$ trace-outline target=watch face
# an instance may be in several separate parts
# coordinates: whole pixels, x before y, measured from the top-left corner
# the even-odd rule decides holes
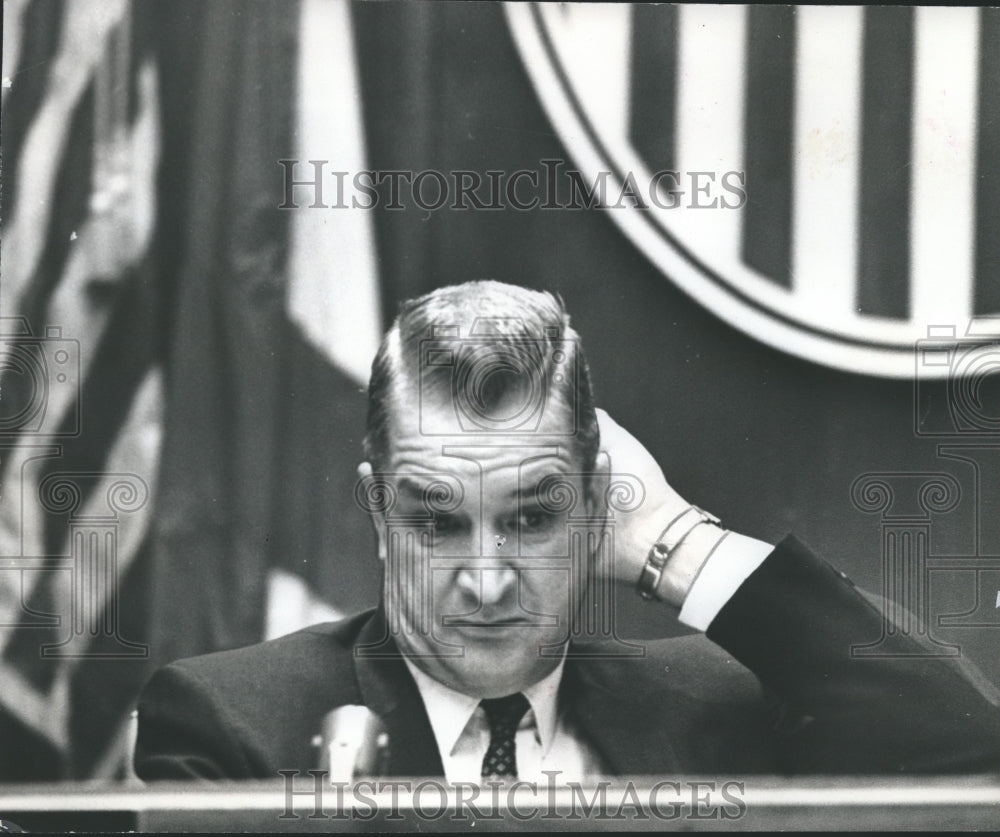
[[[648,562],[644,566],[638,582],[638,586],[641,592],[652,594],[656,589],[659,583],[662,573],[662,565],[658,566]]]
[[[669,556],[669,548],[662,543],[658,543],[653,546],[647,563],[659,571],[663,569]]]

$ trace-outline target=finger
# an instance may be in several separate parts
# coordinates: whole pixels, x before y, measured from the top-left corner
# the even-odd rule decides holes
[[[599,424],[602,426],[612,426],[616,424],[613,418],[604,409],[597,407],[595,411],[597,415]]]
[[[611,456],[607,451],[601,450],[596,457],[594,471],[592,475],[592,498],[596,504],[593,511],[603,514],[607,513],[606,502],[607,493],[610,482],[611,466]]]
[[[598,419],[599,427],[602,436],[606,435],[610,438],[620,435],[623,429],[605,410],[597,407],[596,411]]]

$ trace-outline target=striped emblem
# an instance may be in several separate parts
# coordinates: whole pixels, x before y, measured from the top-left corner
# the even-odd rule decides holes
[[[546,111],[584,176],[595,180],[607,171],[610,195],[617,199],[630,175],[641,185],[657,181],[656,172],[673,171],[689,194],[676,206],[610,206],[607,213],[671,281],[733,326],[779,349],[836,368],[889,377],[913,376],[916,344],[932,326],[954,326],[962,334],[973,319],[1000,314],[1000,165],[992,152],[1000,138],[1000,9],[954,8],[508,4],[507,17],[518,48]],[[705,172],[698,186],[734,171],[745,177],[745,200],[708,208],[692,207],[692,172]],[[698,202],[711,204],[714,196],[706,190]]]

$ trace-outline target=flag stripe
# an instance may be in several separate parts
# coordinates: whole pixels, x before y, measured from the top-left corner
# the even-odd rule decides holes
[[[38,492],[41,479],[57,471],[77,474],[83,504],[77,515],[107,516],[109,495],[121,475],[137,472],[150,488],[155,479],[161,405],[159,374],[148,368],[155,341],[148,264],[138,268],[152,238],[160,128],[155,65],[134,60],[149,47],[135,37],[130,3],[115,0],[91,4],[36,0],[25,12],[21,66],[27,64],[41,9],[57,10],[46,28],[53,54],[34,71],[16,76],[3,110],[6,188],[3,278],[4,313],[29,317],[35,338],[46,338],[48,327],[60,326],[67,353],[78,362],[81,377],[60,381],[51,365],[54,354],[24,340],[13,344],[46,359],[48,372],[43,434],[56,433],[59,446],[40,447],[37,428],[25,427],[2,462],[4,481],[0,495],[0,541],[5,556],[23,556],[28,570],[2,573],[0,595],[7,629],[0,632],[0,723],[4,734],[21,738],[27,750],[19,755],[0,747],[0,775],[26,777],[25,760],[45,759],[38,778],[84,778],[71,767],[78,758],[68,724],[95,714],[92,705],[71,702],[70,680],[80,660],[41,657],[42,645],[63,643],[79,628],[79,643],[62,651],[91,652],[93,637],[118,626],[120,581],[137,554],[152,506],[122,516],[117,531],[74,536],[65,516],[45,513]],[[5,403],[21,378],[8,368],[3,380]],[[17,180],[11,187],[11,134],[18,144]],[[148,314],[144,319],[127,300],[137,294],[146,298]],[[132,666],[134,685],[140,683],[146,669]],[[56,626],[37,615],[52,614],[60,620]],[[17,195],[16,214],[8,211]],[[85,570],[80,579],[69,568]]]
[[[59,51],[49,68],[45,98],[28,131],[19,165],[20,175],[16,199],[17,211],[4,231],[3,252],[17,254],[17,259],[7,259],[4,268],[2,291],[6,316],[20,312],[24,286],[35,273],[39,259],[48,243],[46,218],[58,203],[56,196],[67,185],[57,179],[60,171],[53,163],[68,153],[66,145],[86,145],[70,133],[70,115],[74,113],[84,92],[93,87],[92,68],[101,59],[106,36],[122,15],[125,0],[110,0],[102,4],[72,3],[67,5]]]
[[[747,76],[745,149],[747,201],[744,211],[742,254],[745,262],[781,286],[791,287],[791,248],[793,200],[792,177],[793,100],[795,43],[795,11],[794,7],[753,5],[748,10]]]
[[[24,289],[18,313],[28,318],[30,325],[40,327],[48,299],[60,281],[73,245],[72,234],[80,229],[89,213],[93,156],[94,106],[95,87],[91,81],[73,111],[68,128],[74,140],[66,144],[63,156],[57,168],[58,197],[45,225],[45,247]]]
[[[630,73],[629,137],[634,148],[652,171],[674,170],[676,166],[675,129],[677,110],[677,49],[678,7],[673,5],[636,4],[632,9]]]
[[[981,8],[980,12],[980,72],[978,98],[979,105],[977,146],[976,237],[974,297],[974,314],[1000,314],[1000,161],[997,156],[1000,145],[1000,8]]]
[[[132,171],[127,213],[117,212],[99,221],[92,216],[84,221],[58,285],[43,313],[46,325],[58,323],[71,354],[75,353],[83,383],[73,375],[67,384],[49,386],[44,411],[50,416],[45,432],[58,431],[63,444],[72,451],[85,448],[100,457],[113,439],[102,439],[100,431],[118,425],[97,414],[98,421],[85,420],[87,434],[78,437],[82,401],[96,414],[117,398],[91,398],[88,388],[95,354],[100,354],[113,304],[125,304],[141,279],[138,273],[126,272],[113,282],[94,283],[94,250],[106,248],[105,236],[95,236],[95,228],[103,224],[116,225],[121,240],[128,239],[134,250],[119,250],[123,265],[138,262],[152,238],[154,181],[159,149],[155,67],[145,63],[139,72],[142,104],[130,137],[131,147],[144,149]],[[11,455],[0,458],[5,466],[4,514],[0,515],[0,540],[5,546],[3,554],[39,555],[57,550],[65,524],[47,523],[56,530],[45,537],[46,522],[35,498],[40,479],[65,464],[65,460],[40,462],[26,470],[18,465],[33,453],[33,435],[23,434]],[[153,345],[151,317],[141,318],[136,310],[127,310],[124,322],[138,328],[135,345],[113,347],[111,362],[114,388],[121,389],[121,358],[140,357],[134,346]],[[50,600],[34,599],[34,590],[47,576],[36,572],[13,578],[7,573],[0,580],[0,596],[28,600],[41,612],[54,612]],[[0,648],[11,636],[0,634]],[[50,595],[42,588],[38,596]],[[122,297],[121,284],[127,289]]]
[[[859,313],[906,320],[909,312],[909,261],[911,160],[911,133],[913,90],[914,17],[912,8],[871,6],[864,9],[863,88],[860,178],[861,184],[858,229],[859,253],[856,303]]]
[[[132,148],[142,148],[141,154],[134,154],[131,172],[116,172],[128,179],[128,207],[112,207],[102,215],[92,212],[95,155],[95,84],[91,83],[72,111],[70,131],[74,141],[67,144],[59,167],[60,199],[47,219],[46,245],[36,269],[20,300],[20,313],[27,317],[37,337],[43,325],[62,327],[64,337],[78,340],[82,370],[103,324],[107,305],[98,295],[102,289],[106,292],[124,280],[120,270],[140,260],[152,234],[155,166],[159,158],[156,76],[149,62],[140,71],[143,106],[131,114],[135,122],[128,140]],[[29,379],[9,372],[4,382],[6,400],[2,415],[9,416],[30,399]],[[58,399],[67,394],[64,388],[55,388],[46,409],[56,420],[67,405]],[[125,97],[140,86],[133,77],[120,84]],[[111,42],[121,41],[122,33],[116,29]],[[115,117],[119,122],[127,117],[124,111]],[[0,462],[0,474],[5,473],[6,462]]]
[[[911,247],[911,319],[922,324],[952,323],[967,318],[972,310],[973,192],[978,46],[978,10],[970,8],[920,7],[916,11],[915,56],[916,76],[913,127],[913,171]]]
[[[2,117],[3,131],[3,219],[10,219],[17,205],[20,162],[30,123],[37,112],[48,87],[48,70],[60,43],[63,19],[63,0],[32,0],[22,14],[21,26],[7,28],[10,22],[8,9],[4,3],[4,75],[11,78],[11,89],[4,88]]]
[[[38,265],[17,304],[8,296],[4,296],[4,311],[13,308],[27,318],[33,330],[41,329],[48,299],[60,281],[72,248],[71,234],[82,226],[88,213],[92,156],[91,148],[93,108],[93,87],[92,83],[76,105],[71,117],[70,131],[77,140],[68,144],[58,166],[58,179],[63,185],[60,202],[46,219],[40,219],[46,232],[47,242]],[[10,419],[36,398],[33,381],[9,366],[0,383],[4,396],[0,411],[5,419]],[[55,388],[55,398],[48,398],[44,408],[48,416],[58,415],[62,405],[57,402],[60,397],[68,394],[64,388]],[[4,249],[4,283],[8,276],[14,253],[19,260],[24,254],[15,250],[9,244]],[[16,478],[9,469],[12,458],[0,458],[0,477]],[[11,341],[11,352],[32,352],[28,344],[16,338]]]
[[[127,444],[135,430],[124,427],[135,397],[148,373],[151,357],[152,342],[149,338],[155,311],[155,302],[138,276],[131,276],[107,325],[92,339],[99,344],[82,387],[86,409],[86,435],[66,438],[62,456],[45,460],[38,471],[31,474],[31,482],[36,485],[53,472],[95,472],[108,468],[108,458],[117,445]],[[38,658],[37,649],[42,643],[55,642],[66,631],[64,626],[13,632],[3,655],[5,660],[18,661],[23,675],[40,687],[50,685],[55,672],[52,663]],[[57,588],[65,584],[64,573],[51,572],[39,577],[30,590],[29,609],[43,613],[65,612],[57,607]],[[43,514],[40,518],[45,555],[65,554],[66,520],[61,516]],[[84,502],[97,487],[93,481],[82,481],[80,486]],[[127,563],[131,555],[123,551],[123,562]],[[10,479],[18,479],[21,475],[11,471]],[[26,519],[21,526],[30,525]]]
[[[2,35],[2,55],[0,61],[2,68],[3,83],[0,92],[0,110],[7,103],[14,77],[19,66],[21,49],[23,41],[23,25],[26,9],[32,0],[4,0],[3,4]]]
[[[797,17],[794,125],[793,284],[797,302],[808,310],[826,311],[832,317],[849,316],[854,307],[856,275],[855,233],[857,224],[862,12],[860,7],[826,6],[801,6]]]
[[[95,625],[94,617],[99,617],[104,631],[113,620],[117,629],[121,601],[107,596],[117,597],[122,589],[121,581],[133,558],[140,550],[152,510],[151,496],[135,511],[120,516],[111,548],[117,576],[117,585],[110,586],[111,578],[93,571],[88,575],[93,587],[85,592],[97,612],[73,612],[69,598],[73,593],[68,572],[47,573],[43,583],[36,586],[34,597],[48,610],[65,616],[58,628],[40,628],[17,631],[4,653],[0,673],[6,687],[0,694],[0,704],[27,724],[59,746],[67,746],[66,734],[70,713],[68,686],[70,671],[77,661],[43,658],[40,652],[43,645],[60,643],[68,639],[72,630]],[[159,438],[158,418],[161,411],[162,382],[159,370],[150,370],[129,406],[122,430],[110,448],[102,471],[93,482],[95,490],[77,513],[82,517],[106,518],[108,511],[106,497],[109,487],[126,468],[141,471],[150,486],[155,480]],[[96,543],[88,543],[86,550],[87,558],[98,565],[95,569],[110,570],[110,562],[98,559]],[[69,554],[71,548],[63,526],[60,554]],[[71,624],[70,613],[77,617],[76,624]]]
[[[4,686],[0,703],[0,714],[10,716],[54,748],[58,754],[59,772],[56,778],[65,778],[65,757],[68,744],[68,715],[65,710],[68,687],[67,671],[63,671],[55,680],[52,692],[48,695],[39,691],[17,671],[4,662],[0,662],[0,680]],[[17,770],[17,763],[24,761],[5,749],[0,752],[0,775],[10,774]]]
[[[112,315],[99,335],[94,335],[97,346],[81,389],[86,395],[86,435],[66,438],[63,456],[47,465],[44,472],[58,471],[91,472],[105,467],[105,458],[121,433],[131,403],[139,390],[153,360],[153,344],[148,338],[155,321],[155,302],[149,294],[147,268],[130,271]],[[60,544],[64,526],[53,520],[45,539],[47,551],[51,551]]]

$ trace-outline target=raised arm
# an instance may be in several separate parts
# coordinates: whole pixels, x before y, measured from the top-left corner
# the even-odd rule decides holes
[[[660,602],[650,602],[697,628],[755,673],[773,703],[780,767],[791,772],[968,772],[996,769],[1000,762],[1000,693],[969,663],[958,658],[927,657],[917,639],[887,625],[874,597],[857,590],[848,578],[791,536],[774,547],[699,520],[688,504],[667,482],[658,464],[639,441],[601,410],[602,446],[615,473],[635,473],[643,482],[647,500],[634,513],[616,516],[616,571],[619,582],[636,585],[645,572],[645,586]],[[884,657],[853,657],[851,648],[878,638],[888,626]],[[667,540],[667,557],[660,574],[645,568],[657,539]]]

